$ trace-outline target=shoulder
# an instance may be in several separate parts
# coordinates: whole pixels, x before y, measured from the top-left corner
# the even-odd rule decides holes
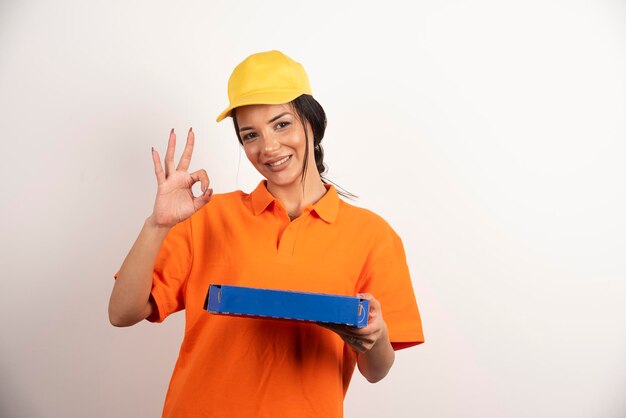
[[[350,224],[352,227],[361,229],[363,232],[381,244],[388,243],[392,241],[399,240],[399,237],[391,225],[380,215],[372,210],[357,206],[340,199],[339,208],[339,221]]]
[[[357,206],[340,199],[339,200],[339,212],[341,216],[359,223],[367,223],[371,226],[379,227],[384,229],[391,228],[389,224],[383,217],[372,210]]]

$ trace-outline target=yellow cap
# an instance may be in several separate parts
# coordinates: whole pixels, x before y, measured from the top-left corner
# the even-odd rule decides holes
[[[217,123],[229,116],[234,108],[246,105],[259,104],[277,104],[288,103],[303,94],[312,94],[308,78],[302,65],[278,51],[274,50],[250,55],[233,70],[228,83],[228,93],[230,104],[217,118]]]

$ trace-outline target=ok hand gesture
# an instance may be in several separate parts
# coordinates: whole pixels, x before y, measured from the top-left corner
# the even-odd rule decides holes
[[[202,169],[191,173],[187,171],[191,160],[194,144],[194,133],[191,128],[188,133],[186,145],[177,167],[174,166],[174,158],[176,143],[176,136],[173,128],[170,133],[165,159],[165,170],[164,172],[158,152],[153,147],[152,154],[158,187],[153,212],[151,216],[156,225],[164,227],[171,227],[189,217],[210,201],[213,191],[209,186],[209,179],[206,171]],[[201,182],[202,195],[195,197],[191,188],[197,181]]]

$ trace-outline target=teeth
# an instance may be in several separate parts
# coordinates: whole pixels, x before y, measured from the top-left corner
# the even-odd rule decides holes
[[[291,156],[288,156],[274,163],[268,164],[273,167],[276,166],[277,166],[287,161],[290,157]]]

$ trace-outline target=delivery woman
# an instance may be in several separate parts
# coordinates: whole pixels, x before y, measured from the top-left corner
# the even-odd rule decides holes
[[[232,116],[237,136],[250,162],[264,178],[250,194],[239,191],[213,195],[206,171],[188,172],[195,139],[191,128],[188,133],[185,147],[177,166],[174,159],[177,135],[171,130],[163,165],[156,149],[152,153],[158,187],[153,210],[117,274],[109,305],[109,319],[114,326],[130,326],[142,320],[161,323],[167,316],[184,308],[186,317],[185,334],[164,404],[163,417],[343,417],[343,401],[355,367],[372,383],[385,377],[394,361],[394,350],[423,343],[421,323],[401,240],[380,216],[342,201],[335,188],[322,177],[325,168],[321,144],[326,124],[325,112],[313,97],[303,66],[276,50],[251,55],[235,68],[228,83],[229,105],[216,120]],[[359,295],[370,300],[369,325],[363,329],[303,322],[212,315],[202,308],[210,284],[222,284],[345,295]],[[200,181],[202,194],[195,197],[190,188]]]

